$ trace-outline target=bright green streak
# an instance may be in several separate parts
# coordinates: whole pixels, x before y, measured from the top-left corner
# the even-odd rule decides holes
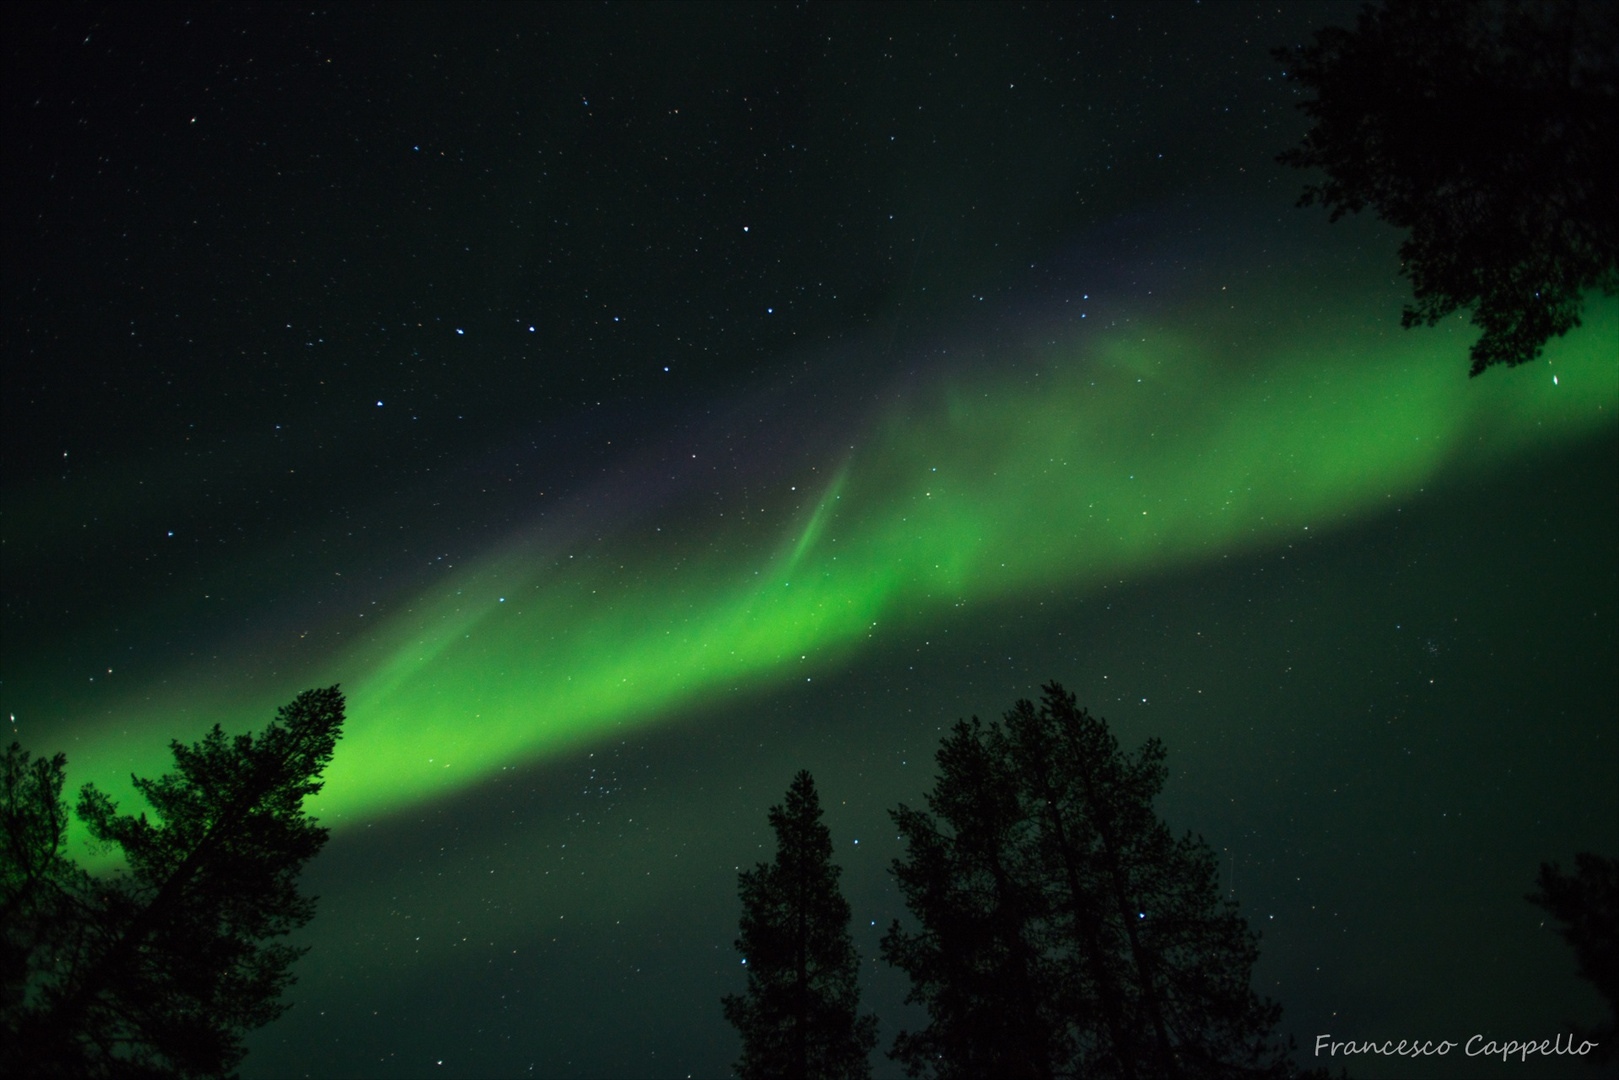
[[[826,671],[881,632],[924,625],[947,606],[1005,600],[1059,584],[1071,590],[1315,536],[1383,510],[1439,478],[1612,429],[1619,404],[1619,304],[1603,299],[1589,307],[1585,327],[1549,348],[1547,362],[1467,380],[1461,326],[1406,333],[1358,321],[1346,305],[1335,324],[1318,312],[1237,347],[1205,344],[1230,339],[1232,327],[1193,312],[1153,325],[1133,324],[1072,341],[1015,350],[1016,374],[944,379],[844,441],[846,460],[823,465],[821,487],[776,536],[774,554],[757,554],[734,514],[690,519],[677,531],[705,538],[699,555],[672,555],[645,539],[575,556],[522,545],[491,555],[383,626],[368,643],[303,682],[344,681],[351,717],[318,809],[329,822],[354,822],[434,798],[511,767],[744,688],[791,682]],[[69,747],[97,780],[161,771],[175,714],[146,705],[121,725],[151,735],[150,747]],[[261,727],[275,700],[230,702],[226,728]]]

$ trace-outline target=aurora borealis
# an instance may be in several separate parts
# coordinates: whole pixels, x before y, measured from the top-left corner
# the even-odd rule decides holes
[[[322,813],[364,819],[439,797],[498,771],[745,686],[753,691],[831,667],[878,634],[924,628],[942,607],[1015,599],[1054,585],[1088,592],[1105,580],[1178,568],[1330,531],[1455,469],[1486,468],[1496,459],[1591,434],[1619,407],[1614,359],[1597,345],[1619,331],[1611,304],[1598,304],[1586,333],[1556,347],[1547,362],[1562,375],[1532,388],[1459,384],[1433,355],[1453,340],[1373,334],[1329,313],[1331,346],[1311,341],[1313,326],[1280,326],[1275,356],[1241,356],[1217,346],[1241,332],[1228,321],[1181,311],[1165,318],[1127,317],[1077,340],[1001,344],[1024,374],[1013,381],[986,371],[943,375],[902,395],[839,446],[789,448],[823,464],[740,495],[731,516],[673,503],[656,520],[576,553],[537,536],[498,544],[371,627],[359,644],[301,674],[301,682],[348,682],[352,717]],[[150,728],[177,703],[163,699],[156,710],[120,704],[118,723]],[[122,762],[99,769],[94,747],[81,758],[106,785],[128,768]],[[273,710],[273,699],[240,708],[240,724]],[[156,754],[139,765],[154,772],[164,761]],[[1232,387],[1231,367],[1249,376]]]
[[[69,752],[71,785],[162,771],[169,738],[258,726],[303,686],[342,682],[351,718],[316,809],[335,836],[309,877],[322,898],[290,1014],[257,1036],[246,1075],[721,1075],[736,1052],[716,1002],[734,983],[735,867],[758,857],[766,807],[800,766],[817,774],[866,951],[897,909],[884,809],[921,798],[939,728],[1060,679],[1132,742],[1158,734],[1171,751],[1166,817],[1230,855],[1231,890],[1264,937],[1261,973],[1297,1035],[1543,1035],[1595,1001],[1523,895],[1539,862],[1617,846],[1615,653],[1619,304],[1593,296],[1584,326],[1526,367],[1466,379],[1467,322],[1402,332],[1392,231],[1291,208],[1298,181],[1271,160],[1300,127],[1265,50],[1354,9],[1102,5],[1076,10],[745,9],[506,11],[338,9],[295,27],[275,9],[122,18],[34,9],[16,25],[36,57],[6,77],[16,199],[7,212],[4,710],[27,747]],[[867,994],[890,1038],[906,1020],[894,974],[873,963]],[[86,37],[112,58],[60,60]]]

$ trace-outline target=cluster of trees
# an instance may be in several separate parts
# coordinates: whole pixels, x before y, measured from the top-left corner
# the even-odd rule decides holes
[[[909,1001],[926,1007],[927,1026],[898,1033],[889,1052],[912,1076],[951,1080],[980,1077],[1253,1078],[1327,1075],[1296,1068],[1292,1041],[1277,1036],[1281,1009],[1250,988],[1259,943],[1233,902],[1219,896],[1217,858],[1200,837],[1173,835],[1151,806],[1167,778],[1164,747],[1156,738],[1125,754],[1103,719],[1093,716],[1053,682],[1038,704],[1020,700],[999,722],[959,721],[939,747],[937,780],[923,810],[901,805],[890,813],[907,850],[891,869],[916,928],[894,921],[881,941],[882,957],[910,977]],[[768,817],[777,839],[776,858],[740,874],[741,934],[736,943],[747,970],[747,992],[723,998],[724,1014],[741,1034],[743,1053],[735,1068],[745,1080],[867,1077],[877,1018],[860,1012],[857,954],[813,778],[802,771]],[[1594,983],[1619,1017],[1619,861],[1581,853],[1574,877],[1544,864],[1532,902],[1553,913],[1580,960],[1580,974]],[[1611,1023],[1580,1036],[1608,1046],[1615,1035]]]
[[[929,1024],[898,1035],[889,1054],[916,1077],[1280,1077],[1296,1075],[1290,1045],[1275,1034],[1281,1010],[1249,987],[1258,942],[1232,902],[1219,897],[1217,859],[1201,838],[1173,836],[1151,807],[1167,776],[1162,743],[1151,739],[1133,755],[1124,753],[1106,725],[1053,682],[1038,705],[1022,700],[999,722],[960,721],[937,751],[938,779],[923,811],[902,805],[890,813],[909,853],[892,870],[917,929],[893,923],[882,940],[882,957],[911,978],[910,1001],[926,1006]],[[867,1077],[867,1054],[876,1043],[875,1018],[858,1014],[857,958],[812,778],[802,771],[770,818],[779,845],[776,860],[741,874],[742,933],[736,945],[747,963],[748,993],[724,999],[725,1014],[742,1034],[743,1055],[736,1068],[743,1077]]]
[[[927,1026],[898,1034],[889,1053],[915,1077],[1278,1077],[1299,1075],[1276,1029],[1281,1010],[1249,987],[1258,939],[1218,889],[1216,859],[1200,837],[1174,837],[1151,808],[1166,779],[1164,746],[1155,739],[1126,755],[1106,726],[1053,682],[1038,706],[1022,700],[998,722],[961,721],[941,743],[938,779],[923,811],[902,805],[891,813],[908,850],[892,869],[916,928],[893,923],[881,942],[883,958],[911,977],[910,1001],[926,1006]],[[315,903],[298,892],[297,877],[328,836],[302,809],[331,758],[344,721],[344,697],[333,687],[299,694],[260,735],[226,736],[218,726],[195,745],[171,744],[177,770],[157,780],[134,779],[155,817],[125,815],[91,783],[82,788],[76,812],[94,841],[122,851],[123,869],[92,877],[66,856],[65,756],[35,760],[15,742],[0,761],[0,1075],[26,1077],[199,1077],[229,1075],[244,1056],[244,1034],[280,1015],[298,950],[275,940],[310,920]],[[724,1015],[743,1035],[742,1077],[867,1077],[878,1021],[859,1010],[859,962],[813,778],[801,771],[768,818],[777,840],[776,858],[740,875],[746,992],[723,998]],[[1619,1017],[1619,861],[1581,853],[1572,876],[1547,863],[1529,900],[1555,916],[1581,967]],[[1611,1048],[1613,1022],[1579,1035]]]
[[[34,759],[15,742],[5,751],[0,777],[0,1075],[19,1077],[198,1077],[228,1075],[245,1055],[243,1036],[286,1010],[280,994],[293,980],[289,967],[302,951],[275,940],[310,920],[315,903],[296,888],[301,868],[323,847],[328,834],[302,811],[303,799],[321,789],[320,775],[332,756],[344,719],[344,698],[335,686],[301,693],[261,733],[227,737],[218,726],[196,744],[170,743],[177,770],[156,780],[134,778],[154,817],[120,814],[111,798],[89,783],[81,790],[76,812],[95,842],[121,851],[124,865],[118,872],[92,877],[66,855],[68,812],[63,796],[65,756]]]

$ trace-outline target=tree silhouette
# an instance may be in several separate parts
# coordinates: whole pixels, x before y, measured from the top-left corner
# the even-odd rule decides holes
[[[912,1073],[956,1080],[984,1076],[1049,1077],[1056,1063],[1072,1058],[1075,1046],[1057,993],[1062,975],[1042,936],[1043,897],[1039,869],[1030,864],[1037,829],[1024,813],[1002,731],[986,728],[976,719],[958,724],[937,753],[941,776],[926,803],[952,829],[941,831],[931,816],[902,805],[891,814],[908,845],[909,862],[896,860],[893,870],[907,905],[923,925],[922,934],[906,934],[895,921],[882,942],[884,958],[912,977],[909,1001],[927,1004],[933,1021],[924,1031],[899,1033],[892,1055]]]
[[[788,790],[784,805],[771,806],[768,820],[777,837],[777,858],[738,875],[743,910],[737,947],[747,968],[748,986],[745,995],[727,995],[722,1002],[725,1016],[741,1033],[744,1052],[735,1067],[744,1080],[755,1078],[868,1078],[868,1053],[876,1044],[876,1017],[859,1014],[858,959],[849,932],[850,908],[837,887],[841,869],[831,862],[832,847],[811,774],[800,770]]]
[[[1579,325],[1583,293],[1596,287],[1613,296],[1619,275],[1619,138],[1619,6],[1600,0],[1550,0],[1528,3],[1461,0],[1393,0],[1363,8],[1353,31],[1335,26],[1319,31],[1311,44],[1273,50],[1287,77],[1316,94],[1300,106],[1315,123],[1299,145],[1278,157],[1284,164],[1325,170],[1325,181],[1305,187],[1300,206],[1319,202],[1331,210],[1331,221],[1370,205],[1387,222],[1410,233],[1398,252],[1404,273],[1414,282],[1414,302],[1403,310],[1403,326],[1433,325],[1463,307],[1483,333],[1471,349],[1472,376],[1495,364],[1517,365],[1539,356],[1546,341]]]
[[[902,806],[892,813],[909,853],[893,866],[902,894],[920,929],[912,932],[895,922],[883,939],[884,956],[912,977],[911,1001],[926,1005],[931,1021],[924,1030],[900,1034],[891,1053],[913,1076],[1274,1077],[1293,1075],[1289,1046],[1274,1035],[1281,1008],[1256,996],[1249,986],[1258,943],[1232,902],[1219,899],[1217,859],[1200,837],[1175,839],[1151,809],[1166,777],[1163,744],[1150,739],[1133,758],[1122,753],[1104,721],[1077,707],[1074,697],[1052,682],[1039,707],[1022,700],[999,723],[959,722],[938,751],[939,776],[925,812]]]
[[[309,921],[315,901],[298,893],[298,873],[325,843],[328,832],[303,813],[302,800],[322,788],[318,777],[332,756],[344,718],[343,697],[335,687],[301,693],[259,734],[227,738],[218,726],[193,746],[171,742],[177,770],[156,780],[133,778],[155,817],[118,815],[116,803],[90,783],[82,789],[76,812],[96,842],[121,849],[126,868],[103,877],[88,876],[63,854],[67,810],[61,798],[65,757],[33,760],[14,742],[4,758],[3,964],[4,996],[0,1003],[0,1069],[8,1075],[51,1077],[197,1077],[229,1074],[245,1055],[242,1036],[288,1008],[278,997],[293,980],[289,966],[304,950],[269,941]]]
[[[0,875],[0,1017],[5,1021],[0,1033],[5,1041],[0,1063],[9,1064],[17,1052],[23,1006],[28,996],[31,973],[53,963],[56,955],[71,949],[70,899],[88,894],[88,879],[64,854],[68,811],[61,797],[66,759],[61,752],[49,759],[30,760],[30,754],[14,741],[0,760]]]
[[[1597,1061],[1612,1061],[1616,1055],[1614,1041],[1619,1035],[1619,860],[1604,858],[1588,851],[1576,854],[1577,875],[1564,875],[1556,863],[1542,863],[1537,881],[1538,891],[1525,897],[1532,903],[1543,908],[1561,923],[1560,933],[1576,953],[1579,976],[1591,982],[1605,999],[1613,1015],[1609,1022],[1594,1029],[1575,1029],[1580,1038],[1595,1043]]]

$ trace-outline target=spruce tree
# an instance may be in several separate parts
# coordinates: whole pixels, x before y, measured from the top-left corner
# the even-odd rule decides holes
[[[911,1000],[926,1005],[931,1022],[922,1031],[901,1033],[891,1054],[914,1076],[1279,1077],[1291,1075],[1290,1047],[1274,1034],[1281,1011],[1249,988],[1258,943],[1232,902],[1219,899],[1216,858],[1201,838],[1173,836],[1151,807],[1166,778],[1163,744],[1151,739],[1133,756],[1123,753],[1107,726],[1055,683],[1046,686],[1040,707],[1020,700],[1000,723],[959,722],[938,752],[939,777],[925,813],[902,806],[892,814],[909,852],[893,869],[918,930],[894,923],[883,940],[884,956],[912,978]]]
[[[171,743],[177,770],[156,780],[132,778],[154,816],[119,814],[113,801],[91,783],[82,788],[76,812],[95,841],[122,850],[124,868],[101,877],[86,874],[64,856],[63,755],[34,762],[14,743],[4,761],[3,823],[4,997],[0,1001],[0,1070],[7,1075],[49,1077],[204,1077],[230,1074],[245,1054],[243,1034],[272,1020],[288,1006],[278,998],[292,980],[290,965],[304,951],[272,940],[308,922],[315,903],[296,888],[300,870],[324,845],[328,832],[303,813],[302,800],[322,787],[318,777],[332,756],[344,718],[342,694],[334,687],[302,693],[259,734],[227,738],[218,726],[193,746]]]
[[[723,998],[724,1015],[740,1032],[744,1052],[735,1067],[741,1077],[799,1080],[869,1077],[868,1053],[876,1044],[876,1017],[859,1013],[859,960],[849,932],[850,908],[838,889],[839,868],[831,861],[832,846],[811,774],[801,770],[791,783],[784,805],[771,806],[768,819],[778,841],[775,860],[738,875],[743,909],[736,946],[747,969],[747,992]]]

